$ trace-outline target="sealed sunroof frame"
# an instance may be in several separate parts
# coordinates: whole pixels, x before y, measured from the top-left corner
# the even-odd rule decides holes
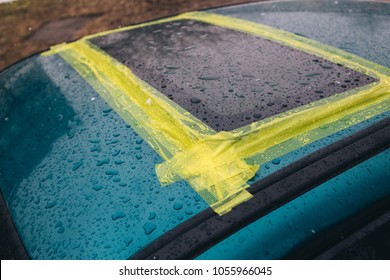
[[[152,25],[89,39],[90,42],[127,67],[138,77],[149,84],[216,131],[230,131],[244,126],[336,94],[372,83],[375,79],[341,65],[261,37],[215,25],[193,20],[180,20]]]
[[[155,167],[161,183],[166,185],[182,179],[186,180],[213,209],[221,215],[229,211],[233,207],[253,197],[245,190],[248,186],[247,181],[253,177],[261,164],[386,111],[390,110],[390,70],[385,67],[340,50],[294,34],[248,21],[202,12],[193,12],[170,18],[89,36],[70,44],[57,46],[43,55],[58,54],[72,66],[107,102],[128,123],[156,150],[165,161]],[[325,98],[249,124],[229,131],[216,131],[171,100],[158,90],[139,78],[127,67],[90,42],[95,38],[131,29],[180,20],[194,20],[242,32],[263,38],[321,58],[343,66],[373,78],[375,82]]]

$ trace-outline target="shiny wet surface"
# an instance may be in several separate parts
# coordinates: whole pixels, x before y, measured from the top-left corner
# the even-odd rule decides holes
[[[0,128],[0,175],[1,189],[21,237],[32,259],[125,259],[166,231],[204,209],[207,205],[187,183],[181,182],[166,188],[161,187],[154,170],[156,164],[162,161],[158,154],[147,145],[67,63],[57,56],[49,57],[35,57],[18,65],[0,75],[0,101],[2,106]]]
[[[93,43],[120,62],[127,66],[139,77],[217,131],[229,131],[327,97],[372,83],[375,79],[343,66],[263,38],[221,27],[191,20],[182,20],[169,23],[164,23],[125,31],[91,39]]]
[[[0,165],[0,180],[2,189],[20,234],[31,257],[41,259],[125,259],[164,233],[208,207],[186,183],[178,183],[162,189],[154,174],[154,166],[162,160],[98,95],[84,80],[59,57],[54,56],[50,58],[36,57],[15,66],[0,74]],[[287,253],[296,244],[322,230],[323,226],[339,221],[342,217],[340,213],[348,214],[357,211],[386,192],[389,188],[375,187],[388,180],[388,156],[387,152],[353,170],[343,178],[336,178],[325,188],[312,192],[290,204],[229,239],[230,244],[220,244],[214,252],[208,252],[204,258],[277,258]],[[390,30],[387,26],[386,9],[372,8],[368,14],[358,9],[355,15],[353,5],[347,10],[323,12],[319,10],[287,12],[279,10],[272,14],[273,5],[255,5],[240,11],[237,7],[218,12],[245,18],[264,19],[264,23],[294,32],[343,49],[349,48],[351,52],[390,67],[385,42]],[[390,113],[385,113],[316,142],[262,165],[253,182],[275,172],[290,163],[387,117]],[[331,24],[335,30],[320,28],[316,21]],[[367,24],[353,27],[358,18]],[[378,175],[374,180],[369,177],[371,171]],[[254,17],[254,11],[267,16]],[[237,248],[247,249],[239,256]],[[261,248],[250,252],[252,256],[246,255],[251,248]],[[375,27],[379,32],[366,32]],[[354,41],[354,36],[367,39]],[[256,228],[262,233],[260,241]],[[359,186],[360,192],[356,191],[353,186]]]

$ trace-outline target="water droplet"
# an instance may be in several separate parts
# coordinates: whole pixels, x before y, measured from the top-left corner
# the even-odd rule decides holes
[[[49,202],[45,205],[45,209],[49,209],[54,207],[55,205],[56,207],[57,202],[55,201],[51,201]]]
[[[60,221],[58,221],[55,226],[55,228],[60,227],[64,226],[62,225],[64,224]]]
[[[129,246],[133,241],[133,237],[128,238],[126,241],[125,239],[126,246]]]
[[[105,113],[106,114],[112,111],[112,108],[106,108],[102,110],[104,114]]]
[[[122,211],[119,211],[115,212],[115,213],[111,215],[112,220],[115,220],[123,218],[126,216],[125,213],[122,212]]]
[[[113,175],[111,176],[115,175],[118,175],[119,173],[119,171],[115,169],[109,169],[107,170],[106,170],[105,174],[108,175]]]
[[[173,70],[171,69],[179,69],[180,67],[181,66],[171,65],[165,65],[165,68]]]
[[[110,141],[107,141],[106,144],[108,145],[115,144],[119,142],[119,140],[118,139],[114,139]]]
[[[309,73],[304,76],[308,77],[313,77],[321,75],[321,73],[317,72],[311,72],[313,73]]]
[[[143,228],[145,232],[146,235],[150,235],[156,228],[156,225],[155,224],[151,222],[148,222],[144,224]]]
[[[100,153],[102,150],[101,145],[100,144],[96,144],[89,150],[92,152],[96,152]]]
[[[202,100],[196,97],[192,97],[190,101],[192,102],[190,103],[197,104],[201,102],[201,101]]]
[[[104,158],[98,161],[96,165],[97,166],[101,166],[105,164],[109,164],[110,160],[107,156],[106,158]]]
[[[320,129],[327,129],[331,126],[329,124],[325,124],[321,126],[320,125]]]
[[[276,158],[272,160],[272,163],[276,165],[280,164],[281,160],[280,158]]]
[[[156,213],[154,212],[150,212],[149,215],[148,220],[152,220],[156,217]]]
[[[140,160],[141,158],[142,160],[142,155],[137,154],[136,157],[136,159]]]
[[[198,79],[203,80],[219,80],[221,77],[218,75],[202,75],[198,77]]]
[[[120,150],[115,150],[112,155],[113,156],[118,156],[120,154]]]
[[[334,67],[330,64],[326,64],[322,63],[319,65],[324,69],[331,69]]]
[[[262,117],[262,114],[258,113],[255,113],[253,116],[253,117],[258,119]]]
[[[183,205],[180,203],[175,203],[173,207],[175,210],[179,210],[182,209]]]
[[[248,78],[254,78],[254,75],[249,73],[243,73],[242,76]]]
[[[189,46],[184,48],[181,50],[185,51],[192,50],[190,49],[194,49],[197,47],[195,46]]]
[[[84,161],[84,159],[82,159],[77,162],[73,164],[72,171],[76,171],[78,169],[83,165]]]
[[[94,185],[92,188],[93,190],[98,191],[102,189],[104,187],[101,185]]]

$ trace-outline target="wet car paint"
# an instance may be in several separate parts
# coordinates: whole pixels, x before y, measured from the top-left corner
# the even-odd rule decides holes
[[[207,206],[186,183],[177,183],[169,189],[161,187],[155,175],[154,167],[161,159],[69,66],[58,57],[48,58],[36,57],[22,63],[2,74],[1,81],[8,82],[1,96],[7,98],[2,106],[5,113],[1,127],[1,156],[2,190],[22,239],[31,257],[41,259],[125,259],[153,239]]]
[[[2,177],[2,188],[20,233],[31,256],[38,259],[81,258],[115,259],[127,258],[151,241],[177,225],[208,207],[186,183],[177,183],[169,189],[161,188],[154,174],[154,165],[162,159],[125,124],[111,108],[59,57],[46,58],[35,57],[1,73],[2,89],[14,91],[11,98],[2,91],[1,98],[5,109],[1,116],[2,148],[1,153],[4,173]],[[387,116],[386,113],[263,165],[253,182],[317,149],[353,133]],[[291,249],[293,245],[311,234],[311,220],[299,219],[303,222],[297,230],[296,239],[286,239],[287,244],[280,243],[281,249],[274,249],[272,240],[263,244],[270,249],[261,253],[254,251],[252,256],[243,254],[241,258],[278,258]],[[317,205],[318,199],[310,199],[315,193],[296,201],[299,205]],[[203,257],[208,258],[221,258],[221,254],[228,258],[227,252],[216,247],[217,251]],[[250,245],[257,237],[248,233],[253,229],[249,228],[238,240],[245,238]],[[381,26],[383,17],[370,14],[371,20]],[[355,198],[350,196],[341,208],[349,209]],[[372,49],[366,49],[366,53],[356,53],[370,59]],[[340,208],[329,209],[328,216],[336,215]],[[379,62],[389,67],[389,62],[381,56]],[[374,201],[383,189],[378,189],[378,193],[373,193],[371,197]],[[275,212],[275,221],[281,221],[279,212]],[[319,36],[317,31],[317,36],[323,38],[331,37],[325,29],[325,35]],[[268,8],[265,4],[258,4],[259,10]],[[290,26],[288,19],[293,21],[295,17],[287,17],[286,25]],[[325,15],[344,18],[343,14]],[[323,11],[311,13],[323,15]],[[306,27],[311,33],[314,27]],[[382,157],[389,158],[386,152]],[[339,192],[340,197],[346,193]],[[359,207],[366,205],[362,202]]]

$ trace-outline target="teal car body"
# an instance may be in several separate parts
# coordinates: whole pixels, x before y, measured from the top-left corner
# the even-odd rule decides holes
[[[376,205],[381,205],[376,212],[352,228],[357,230],[388,211],[387,201],[390,193],[389,109],[330,135],[263,163],[249,183],[254,198],[221,216],[215,214],[203,199],[185,180],[162,188],[155,172],[155,166],[164,160],[96,91],[71,65],[58,54],[48,56],[34,55],[0,72],[0,188],[3,199],[3,215],[13,218],[3,227],[6,258],[59,259],[126,259],[130,258],[153,259],[179,258],[214,259],[263,259],[333,257],[339,256],[327,250],[341,240],[332,231]],[[381,65],[390,68],[390,3],[329,1],[322,2],[289,1],[257,3],[212,9],[208,12],[271,26],[345,51]],[[327,236],[331,239],[327,247],[315,246],[308,254],[305,245],[318,239],[325,240]],[[297,187],[290,193],[288,186]],[[374,257],[363,253],[362,258]],[[297,251],[307,255],[295,255]]]

